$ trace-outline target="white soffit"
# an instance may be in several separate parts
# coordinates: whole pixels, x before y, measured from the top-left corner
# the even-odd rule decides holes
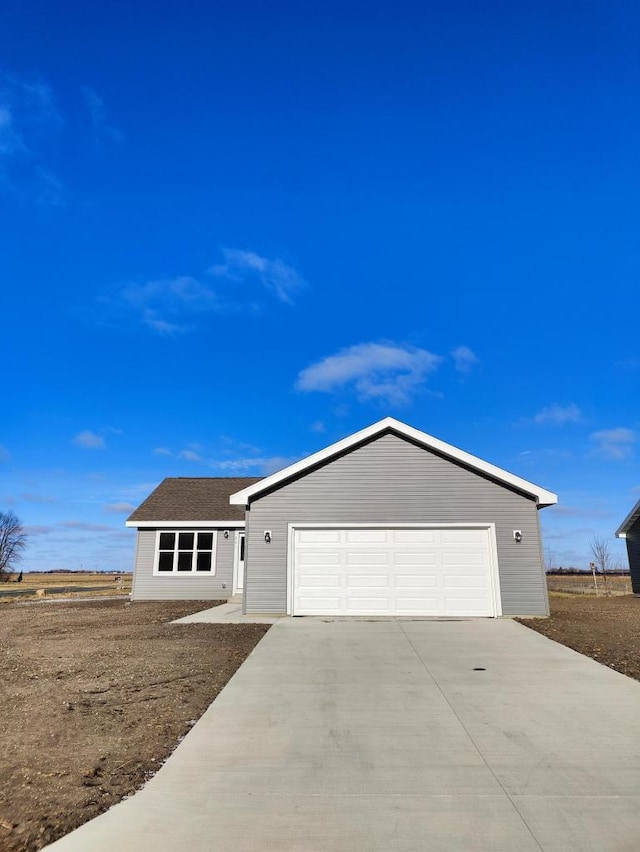
[[[640,515],[640,499],[616,531],[615,535],[619,538],[625,538],[628,532]]]
[[[388,417],[315,453],[230,496],[229,500],[231,505],[248,505],[252,498],[303,472],[308,469],[325,462],[359,444],[390,430],[419,444],[465,465],[496,480],[534,497],[539,507],[554,505],[558,500],[557,495],[510,473],[391,417]]]

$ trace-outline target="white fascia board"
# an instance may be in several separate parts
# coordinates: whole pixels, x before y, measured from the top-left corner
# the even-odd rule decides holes
[[[557,495],[553,493],[440,440],[391,417],[387,417],[380,421],[317,452],[230,496],[230,505],[248,505],[251,498],[304,471],[309,468],[322,463],[360,443],[390,429],[424,446],[534,497],[539,507],[554,505],[558,502]]]
[[[138,521],[126,520],[125,526],[133,528],[152,528],[156,529],[163,528],[169,528],[173,529],[198,527],[196,528],[245,528],[245,521],[214,520],[214,521],[209,520],[203,521],[199,520],[189,521],[170,521],[166,520],[160,521]]]
[[[615,536],[618,538],[626,538],[627,533],[631,527],[640,516],[640,499],[631,510],[631,511],[616,531]]]

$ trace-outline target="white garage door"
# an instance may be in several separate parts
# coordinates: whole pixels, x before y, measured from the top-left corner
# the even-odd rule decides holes
[[[407,529],[398,528],[320,529],[301,528],[294,531],[293,586],[293,615],[412,615],[441,616],[496,616],[492,579],[489,530],[475,528]]]

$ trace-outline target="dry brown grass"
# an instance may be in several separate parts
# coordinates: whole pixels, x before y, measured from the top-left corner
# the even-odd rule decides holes
[[[17,574],[8,582],[0,583],[0,603],[7,603],[30,600],[36,597],[37,590],[45,589],[45,598],[84,596],[127,595],[131,590],[132,574],[111,575],[98,572],[84,573],[43,573],[29,572],[24,574],[21,584],[16,582]],[[65,591],[53,591],[64,587]]]
[[[586,572],[580,575],[547,575],[547,586],[550,592],[559,592],[571,594],[577,594],[596,595],[592,574]],[[597,575],[598,593],[603,596],[628,594],[632,592],[630,577],[623,575],[607,575],[606,582],[602,575]]]

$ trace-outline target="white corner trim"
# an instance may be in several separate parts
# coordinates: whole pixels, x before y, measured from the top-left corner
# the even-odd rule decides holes
[[[230,496],[229,501],[231,505],[248,505],[250,499],[289,478],[303,472],[309,468],[327,461],[338,454],[387,430],[391,430],[439,453],[534,497],[539,507],[553,505],[558,502],[557,495],[485,461],[391,417],[388,417],[315,453]]]
[[[616,531],[615,536],[618,538],[626,538],[626,535],[631,527],[640,516],[640,499],[634,506],[622,523]]]
[[[124,523],[126,527],[143,529],[148,528],[158,529],[162,528],[167,529],[183,529],[195,527],[200,528],[236,529],[245,527],[245,521],[206,520],[182,521],[134,521],[128,520]]]

